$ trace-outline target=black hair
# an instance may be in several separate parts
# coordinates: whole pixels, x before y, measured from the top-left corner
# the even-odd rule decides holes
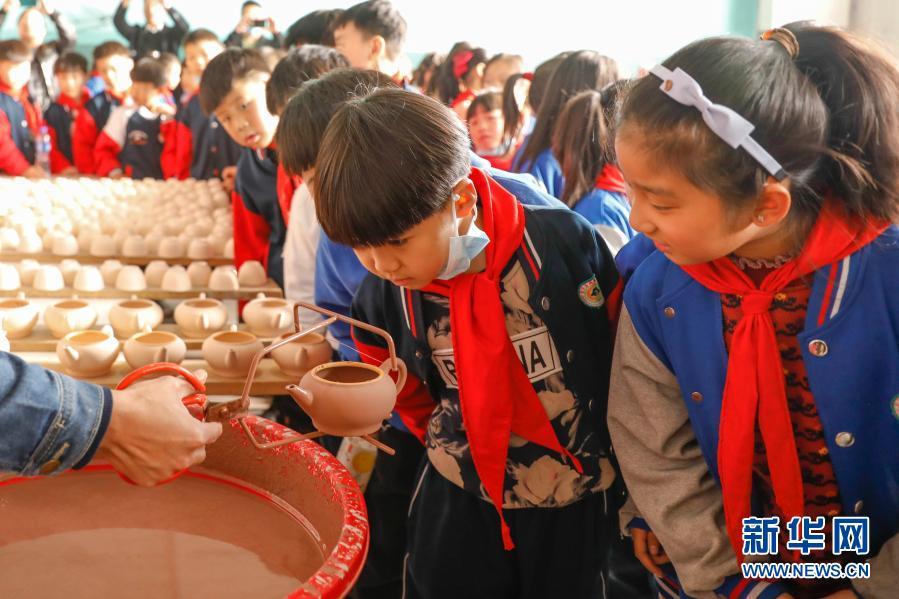
[[[439,100],[448,106],[458,96],[461,90],[461,86],[480,65],[485,63],[487,59],[486,50],[472,45],[464,41],[455,43],[432,80],[432,85]],[[463,70],[456,76],[456,63],[461,62],[461,58],[465,53],[469,54],[462,65]]]
[[[894,221],[899,217],[899,71],[893,58],[870,42],[841,29],[800,21],[773,31],[770,41],[723,37],[705,39],[686,46],[663,62],[668,69],[680,68],[697,81],[707,98],[732,109],[755,125],[751,136],[778,161],[788,175],[792,199],[789,222],[799,231],[806,231],[816,219],[826,193],[834,195],[850,215]],[[729,207],[739,209],[759,196],[770,174],[743,150],[730,147],[705,125],[696,109],[681,105],[662,92],[659,77],[647,76],[635,84],[628,92],[621,109],[619,136],[638,132],[647,151],[661,165],[681,171],[691,183],[722,198]]]
[[[288,53],[276,66],[266,86],[266,105],[271,114],[280,114],[289,99],[306,81],[317,78],[321,75],[336,68],[349,67],[349,63],[343,55],[333,48],[318,45],[306,44],[301,47],[291,49]]]
[[[362,97],[381,87],[397,87],[392,79],[379,71],[341,68],[327,73],[303,85],[287,103],[282,113],[275,137],[279,152],[280,165],[289,173],[298,175],[314,166],[318,156],[322,137],[334,113],[349,99]]]
[[[485,63],[484,72],[484,87],[490,87],[488,80],[488,73],[493,69],[505,66],[508,70],[502,78],[498,86],[493,86],[501,90],[510,76],[523,72],[523,58],[519,55],[504,53],[498,53],[489,58]]]
[[[204,42],[215,42],[223,47],[224,45],[215,33],[208,29],[200,28],[191,31],[186,35],[182,43],[183,47],[193,44],[198,44]]]
[[[515,144],[523,126],[522,119],[522,106],[520,106],[515,94],[516,88],[520,85],[528,85],[528,91],[532,82],[522,73],[517,73],[508,78],[503,88],[502,95],[502,109],[504,121],[503,143],[510,147]]]
[[[466,119],[469,120],[473,117],[477,109],[480,108],[491,113],[494,110],[502,110],[502,94],[494,90],[489,90],[477,94],[472,100],[467,109]]]
[[[528,95],[527,101],[535,115],[538,111],[550,79],[552,75],[564,59],[572,53],[567,51],[558,54],[537,66],[533,73],[531,85]]]
[[[433,88],[436,74],[445,59],[445,55],[434,52],[430,52],[424,56],[414,70],[412,77],[412,84],[420,89],[426,95],[433,96]]]
[[[566,102],[557,121],[552,144],[553,152],[561,167],[564,180],[564,188],[560,199],[572,208],[594,185],[596,179],[606,165],[615,163],[614,140],[610,123],[616,117],[615,110],[619,87],[614,83],[605,87],[603,92],[592,90],[581,92]]]
[[[286,48],[308,44],[317,44],[331,47],[335,46],[334,37],[334,29],[344,11],[343,9],[324,9],[311,12],[300,18],[289,27],[285,35],[283,43]]]
[[[233,88],[235,82],[246,78],[255,73],[270,74],[270,69],[266,60],[258,50],[248,49],[228,48],[210,61],[203,73],[200,84],[199,99],[202,110],[207,114],[211,114],[216,110]]]
[[[334,115],[323,136],[313,184],[317,215],[323,230],[333,241],[353,247],[378,246],[396,238],[447,206],[454,186],[470,173],[470,141],[462,123],[455,113],[435,99],[401,89],[381,88],[363,97],[349,100]]]
[[[131,72],[131,82],[150,83],[156,88],[165,87],[167,82],[164,66],[160,60],[148,57],[146,57],[137,61]]]
[[[387,0],[369,0],[357,4],[344,11],[340,16],[335,28],[339,28],[351,22],[355,27],[369,36],[380,35],[385,41],[385,48],[388,58],[395,59],[401,52],[405,39],[407,26],[405,20],[396,8]]]
[[[99,61],[114,56],[123,56],[131,58],[131,54],[127,47],[117,41],[107,41],[95,47],[92,55],[95,69]]]
[[[0,61],[6,61],[18,63],[29,61],[33,58],[27,47],[22,41],[16,39],[0,41]]]
[[[596,52],[583,50],[570,53],[562,60],[552,74],[548,83],[546,95],[540,102],[540,107],[537,112],[535,128],[523,150],[516,166],[520,169],[527,169],[540,154],[551,147],[553,131],[559,114],[566,101],[578,93],[589,89],[598,90],[618,79],[618,70],[615,61]]]
[[[175,54],[167,52],[163,52],[158,56],[157,60],[162,64],[163,68],[167,70],[176,65],[180,67],[181,63],[180,59]]]
[[[247,0],[242,3],[241,8],[241,13],[249,7],[257,7],[261,8],[262,7],[260,3],[258,1],[254,0]]]
[[[57,59],[54,65],[54,73],[58,73],[78,71],[88,74],[88,61],[84,56],[76,52],[66,52]]]

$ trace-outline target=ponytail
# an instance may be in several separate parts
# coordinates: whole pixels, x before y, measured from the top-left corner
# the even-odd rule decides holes
[[[515,144],[523,125],[522,120],[523,112],[515,93],[517,87],[526,83],[531,84],[522,73],[512,75],[508,78],[503,88],[502,95],[502,111],[504,120],[503,145],[512,148]]]
[[[552,144],[553,152],[560,164],[565,182],[561,200],[571,208],[594,187],[596,179],[605,165],[614,162],[613,140],[607,122],[602,93],[590,90],[581,93],[572,98],[566,103],[559,116],[553,136]]]

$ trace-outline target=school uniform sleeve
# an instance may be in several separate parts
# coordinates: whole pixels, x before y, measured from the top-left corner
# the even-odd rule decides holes
[[[725,529],[721,491],[708,469],[695,436],[675,377],[641,339],[626,307],[621,312],[613,361],[608,410],[608,423],[613,445],[623,476],[636,509],[658,538],[672,562],[685,592],[698,599],[729,595],[743,579]],[[759,597],[775,596],[787,590],[780,585],[750,580],[739,593],[756,591]]]
[[[394,412],[399,416],[406,428],[424,444],[429,420],[435,408],[436,403],[422,380],[410,372],[403,388],[398,394]],[[352,306],[351,314],[353,318],[383,329],[396,338],[404,332],[391,330],[384,315],[384,310],[400,308],[392,305],[394,301],[389,284],[372,275],[368,275],[361,285]],[[369,364],[379,366],[389,358],[389,352],[383,339],[379,336],[364,330],[352,328],[352,336],[362,361]]]
[[[307,185],[303,183],[296,190],[291,205],[283,254],[284,268],[285,297],[290,300],[315,304],[315,280],[316,256],[322,229],[317,220],[314,202]],[[301,325],[306,328],[321,321],[321,315],[305,310],[300,310]]]
[[[895,597],[897,580],[899,582],[899,535],[895,535],[885,542],[877,556],[869,560],[870,568],[870,578],[852,580],[853,589],[865,599],[885,599]]]
[[[85,109],[80,111],[76,119],[72,137],[72,145],[73,159],[76,167],[80,173],[88,175],[95,174],[95,167],[94,152],[98,134],[96,123],[89,111]]]
[[[59,149],[58,140],[56,129],[52,127],[48,127],[48,131],[51,138],[51,146],[50,161],[51,171],[54,175],[60,173],[72,167],[73,165]]]
[[[114,26],[121,35],[126,38],[133,49],[137,36],[140,30],[140,27],[128,24],[125,17],[128,8],[122,3],[120,3],[114,15],[113,20]]]
[[[160,133],[163,138],[163,148],[160,158],[160,163],[164,179],[177,178],[175,179],[187,178],[182,176],[183,170],[183,164],[180,160],[178,142],[179,144],[179,129],[180,123],[175,119],[166,119],[161,122]]]
[[[63,14],[58,10],[48,15],[56,28],[58,33],[58,40],[52,43],[59,55],[74,49],[77,42],[76,30],[74,24]]]
[[[234,260],[235,266],[239,268],[243,263],[249,260],[255,260],[267,267],[267,261],[270,229],[269,225],[263,217],[246,206],[243,196],[237,191],[233,191],[232,196],[233,234],[235,255]]]
[[[95,174],[106,177],[117,171],[122,172],[122,166],[118,156],[124,147],[126,136],[127,122],[131,112],[123,107],[117,107],[112,112],[105,127],[98,137],[96,142],[94,154]]]
[[[182,14],[173,7],[168,7],[167,10],[169,15],[174,23],[174,26],[167,28],[166,32],[174,46],[179,46],[182,40],[190,30],[190,26]]]
[[[16,176],[20,175],[28,169],[31,165],[15,144],[13,140],[9,121],[5,112],[0,111],[0,172],[10,175]]]

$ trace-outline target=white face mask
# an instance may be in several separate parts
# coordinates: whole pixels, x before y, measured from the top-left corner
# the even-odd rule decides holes
[[[462,218],[457,218],[455,210],[455,203],[460,196],[454,194],[451,206],[456,234],[449,239],[449,252],[447,263],[436,278],[443,280],[449,280],[467,271],[470,267],[472,260],[480,254],[486,248],[490,241],[486,233],[476,226],[476,209],[474,209],[472,219],[467,233],[463,235],[458,234]]]

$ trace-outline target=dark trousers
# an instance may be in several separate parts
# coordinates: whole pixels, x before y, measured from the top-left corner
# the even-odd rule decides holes
[[[651,596],[646,575],[641,575],[641,588],[627,588],[610,579],[610,548],[618,544],[617,506],[609,493],[594,494],[566,507],[550,509],[533,508],[504,510],[516,547],[509,552],[503,549],[498,517],[492,505],[452,484],[426,463],[421,473],[410,509],[408,532],[409,543],[404,582],[404,599],[481,598],[499,599],[576,598],[634,599]]]

